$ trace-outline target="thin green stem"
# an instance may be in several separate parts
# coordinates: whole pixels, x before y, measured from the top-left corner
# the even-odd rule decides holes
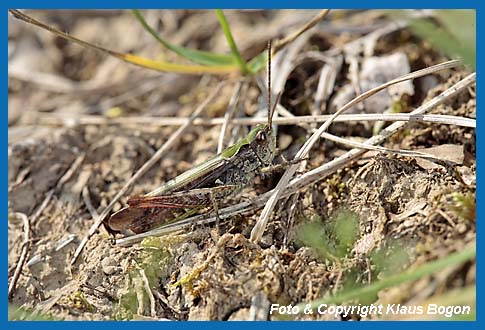
[[[240,67],[243,74],[247,74],[248,70],[246,63],[241,56],[239,51],[236,45],[233,37],[228,23],[222,10],[218,9],[215,10],[215,11],[228,43],[230,47],[231,51],[236,59],[236,60]]]
[[[197,50],[183,47],[172,44],[165,40],[161,38],[155,30],[150,26],[148,24],[139,10],[135,9],[131,11],[135,17],[146,31],[150,33],[158,42],[168,49],[183,57],[184,57],[196,63],[211,66],[236,66],[236,61],[233,55],[225,54],[220,54]]]
[[[407,282],[419,279],[425,276],[428,276],[446,267],[462,263],[475,257],[476,253],[476,246],[472,246],[462,251],[450,255],[444,258],[433,261],[413,269],[391,276],[382,279],[370,285],[338,294],[334,296],[313,301],[310,304],[314,309],[321,304],[338,304],[371,294],[375,294],[381,290]],[[304,308],[306,304],[302,304],[299,306]]]

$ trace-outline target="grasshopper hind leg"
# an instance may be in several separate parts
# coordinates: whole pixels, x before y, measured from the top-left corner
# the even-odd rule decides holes
[[[212,202],[215,214],[216,220],[216,228],[219,235],[220,233],[220,220],[218,206],[217,201],[216,201],[214,193],[211,190],[210,194],[210,198]]]

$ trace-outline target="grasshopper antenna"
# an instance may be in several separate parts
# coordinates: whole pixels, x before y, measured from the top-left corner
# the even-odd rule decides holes
[[[274,103],[271,110],[271,120],[275,112],[277,106],[283,93],[283,91],[280,91],[278,94]]]
[[[267,99],[268,105],[267,103],[268,119],[268,125],[271,130],[272,127],[272,119],[278,103],[279,103],[283,91],[280,91],[278,94],[274,104],[272,106],[271,103],[271,97],[272,93],[271,88],[271,54],[272,56],[271,47],[271,40],[269,40],[268,43],[268,53],[267,58],[268,56],[267,71],[267,77],[268,83],[267,90],[268,96],[267,94]]]
[[[268,40],[268,47],[267,52],[268,50],[267,59],[268,57],[267,70],[267,85],[268,83],[267,90],[267,97],[268,125],[270,130],[272,126],[272,120],[271,99],[271,93],[272,95],[271,88],[271,40],[272,39]]]

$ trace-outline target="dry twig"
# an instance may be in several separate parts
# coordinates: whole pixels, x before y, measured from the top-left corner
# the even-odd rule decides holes
[[[60,191],[65,183],[70,180],[72,176],[79,168],[83,162],[85,158],[85,153],[80,154],[73,162],[69,168],[59,180],[54,188],[50,189],[40,206],[32,216],[30,221],[31,225],[35,225],[38,219],[41,215],[44,210],[49,204],[53,197],[56,192]]]
[[[35,224],[42,214],[42,213],[49,204],[53,197],[56,192],[60,191],[62,187],[72,176],[77,170],[80,166],[84,160],[85,154],[83,153],[75,159],[69,168],[59,180],[54,188],[48,191],[43,201],[29,220],[26,215],[21,213],[15,213],[16,216],[22,218],[24,221],[24,235],[29,235],[29,233],[25,234],[25,223],[27,217],[28,227],[30,232],[30,226]],[[9,287],[9,299],[13,291],[14,287],[24,263],[27,257],[28,248],[30,247],[30,242],[26,243],[24,239],[24,246],[22,250],[22,254],[18,264],[13,278],[10,286]]]
[[[401,149],[396,150],[380,146],[376,146],[349,140],[324,132],[321,136],[322,137],[335,142],[339,143],[356,148],[381,152],[391,154],[395,154],[403,156],[421,158],[433,160],[444,161],[444,159],[439,158],[433,155],[418,151],[407,150]]]
[[[240,80],[235,87],[232,95],[229,102],[228,108],[224,116],[224,121],[222,125],[221,130],[219,137],[217,150],[217,154],[221,153],[224,149],[224,141],[226,133],[232,117],[236,108],[239,98],[243,84]]]
[[[21,254],[16,266],[14,274],[10,282],[8,290],[8,298],[10,299],[13,294],[18,280],[24,264],[25,264],[30,246],[30,225],[29,218],[25,214],[18,212],[12,214],[23,221],[24,233],[24,237]]]
[[[85,186],[82,191],[82,196],[87,209],[92,217],[94,218],[98,218],[99,216],[98,212],[97,211],[92,204],[90,197],[89,188],[86,186]]]
[[[274,51],[277,52],[282,48],[294,41],[297,38],[302,34],[316,25],[331,11],[328,9],[324,9],[326,10],[323,10],[317,15],[308,22],[302,27],[300,29],[289,35],[284,38],[277,41],[274,46]]]

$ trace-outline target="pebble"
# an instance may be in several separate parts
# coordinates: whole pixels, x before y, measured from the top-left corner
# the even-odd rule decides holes
[[[116,261],[111,257],[107,257],[103,259],[102,258],[101,265],[102,271],[107,275],[111,275],[117,271],[118,266],[116,266]]]
[[[456,227],[456,231],[460,234],[464,234],[467,230],[467,225],[463,223],[458,223]]]

